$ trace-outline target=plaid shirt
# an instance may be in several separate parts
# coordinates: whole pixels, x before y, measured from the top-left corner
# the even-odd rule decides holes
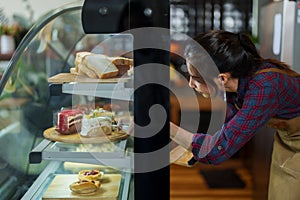
[[[194,158],[200,162],[214,164],[218,164],[228,159],[249,141],[254,136],[258,129],[267,123],[273,116],[288,119],[300,116],[300,77],[292,77],[282,74],[274,72],[265,72],[248,77],[239,79],[238,88],[238,93],[227,93],[227,113],[225,122],[223,125],[221,130],[212,135],[198,133],[194,135],[192,145],[192,151],[194,155]],[[259,70],[267,68],[275,68],[277,67],[269,63],[263,64]],[[240,109],[236,108],[235,104],[239,105]]]

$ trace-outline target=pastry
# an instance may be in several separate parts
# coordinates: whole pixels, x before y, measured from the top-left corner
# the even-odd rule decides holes
[[[94,181],[78,180],[80,181],[73,182],[73,183],[69,185],[70,190],[76,193],[81,194],[86,194],[96,192],[101,185],[100,181]]]
[[[100,179],[103,177],[104,173],[98,170],[80,170],[78,174],[78,178],[79,180],[69,185],[70,190],[76,193],[81,194],[87,194],[91,193],[96,192],[99,187],[101,186]]]
[[[56,130],[60,133],[65,134],[69,134],[79,132],[81,129],[81,124],[83,115],[83,111],[79,110],[71,109],[67,109],[69,110],[63,110],[57,113],[57,119]]]
[[[90,181],[95,181],[99,180],[103,177],[104,173],[98,170],[81,170],[80,172],[79,170],[78,176],[79,180]]]

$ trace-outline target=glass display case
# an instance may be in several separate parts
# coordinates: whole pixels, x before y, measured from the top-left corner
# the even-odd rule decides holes
[[[163,199],[169,195],[169,171],[168,164],[160,169],[154,169],[146,172],[142,170],[136,173],[136,169],[156,159],[146,157],[136,156],[135,151],[139,153],[148,151],[169,142],[168,129],[168,90],[161,90],[158,86],[149,84],[142,90],[135,91],[140,86],[138,81],[143,81],[143,72],[134,72],[135,65],[159,60],[168,63],[168,53],[162,53],[149,50],[135,50],[135,40],[140,39],[129,32],[121,33],[115,32],[109,33],[105,32],[89,33],[82,28],[82,12],[84,1],[78,1],[47,13],[31,28],[16,50],[3,75],[0,84],[0,158],[1,162],[0,175],[0,187],[1,199],[57,199],[81,197],[85,199],[151,199],[155,195],[160,195]],[[132,122],[145,123],[149,118],[147,108],[155,103],[163,105],[167,111],[165,127],[159,135],[146,140],[133,137],[136,132],[136,127],[131,127]],[[83,64],[81,55],[88,53],[93,64],[93,55],[101,55],[100,63],[122,58],[133,62],[124,70],[122,64],[112,64],[118,69],[118,73],[102,79],[87,63]],[[87,196],[76,193],[70,186],[78,180],[80,173],[84,170],[90,170],[87,175],[96,171],[101,171],[100,188]],[[75,131],[70,134],[61,132],[60,123],[71,124],[71,120],[60,122],[61,112],[70,110],[79,110],[81,114],[81,120]],[[90,135],[81,135],[84,123],[100,129]],[[103,126],[102,120],[95,125],[88,120],[100,117],[99,112],[105,116],[105,122],[109,117],[109,125]],[[156,9],[149,0],[149,7],[142,12],[150,18],[157,18],[157,14],[150,14]],[[133,28],[124,19],[123,29]],[[165,157],[168,162],[169,151],[165,151]],[[168,12],[167,2],[162,4]],[[91,70],[96,73],[96,77],[90,74]],[[122,1],[129,4],[134,9],[133,3]],[[160,13],[167,18],[168,14]],[[138,74],[140,79],[135,80]],[[125,122],[119,126],[120,121]],[[159,193],[153,191],[163,190]],[[127,6],[123,9],[127,12]],[[167,76],[165,82],[169,81]],[[130,11],[129,16],[134,12]],[[151,100],[156,98],[160,100]]]

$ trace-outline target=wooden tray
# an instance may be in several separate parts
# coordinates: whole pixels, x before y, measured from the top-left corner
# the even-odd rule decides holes
[[[190,166],[188,163],[188,161],[193,157],[193,153],[183,148],[182,146],[178,145],[178,146],[171,150],[170,153],[170,163],[172,163],[183,166],[187,167],[191,167]]]
[[[129,80],[131,78],[129,77],[119,77],[103,79],[96,79],[90,78],[86,76],[79,75],[68,73],[61,73],[48,78],[48,82],[53,83],[67,83],[71,82],[90,83],[110,83],[125,82]]]
[[[56,175],[55,177],[47,189],[42,198],[44,200],[70,200],[87,199],[110,200],[115,200],[118,198],[120,185],[121,181],[121,175],[119,174],[105,174],[100,187],[95,193],[82,195],[74,193],[69,189],[69,185],[74,182],[78,180],[78,175],[76,174],[65,174],[61,175]]]
[[[124,132],[113,132],[111,135],[99,137],[82,137],[79,133],[69,134],[68,135],[62,134],[56,131],[54,127],[53,127],[45,130],[43,136],[47,139],[53,141],[68,143],[72,143],[81,144],[85,143],[90,144],[100,143],[112,141],[117,141],[121,140],[126,139],[129,135]]]

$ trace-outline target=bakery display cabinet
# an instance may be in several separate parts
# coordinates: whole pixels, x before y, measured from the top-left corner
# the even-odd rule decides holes
[[[0,164],[0,187],[1,199],[143,199],[169,199],[169,164],[157,168],[154,164],[168,161],[169,152],[165,151],[159,160],[147,155],[158,148],[167,145],[169,141],[168,114],[169,91],[155,82],[155,77],[159,77],[168,82],[168,73],[154,70],[135,70],[144,67],[149,69],[149,63],[168,64],[168,52],[143,46],[143,36],[130,30],[136,28],[157,26],[168,28],[168,1],[159,4],[149,1],[128,1],[115,0],[111,1],[78,1],[47,13],[31,28],[14,53],[2,77],[0,84]],[[157,112],[148,110],[155,104],[165,108],[165,122],[160,131],[153,136],[151,127],[146,128]],[[160,35],[154,38],[156,44],[160,40],[169,45],[167,35]],[[146,83],[143,81],[154,78]],[[150,36],[148,42],[153,42]],[[148,133],[152,137],[146,137]]]

